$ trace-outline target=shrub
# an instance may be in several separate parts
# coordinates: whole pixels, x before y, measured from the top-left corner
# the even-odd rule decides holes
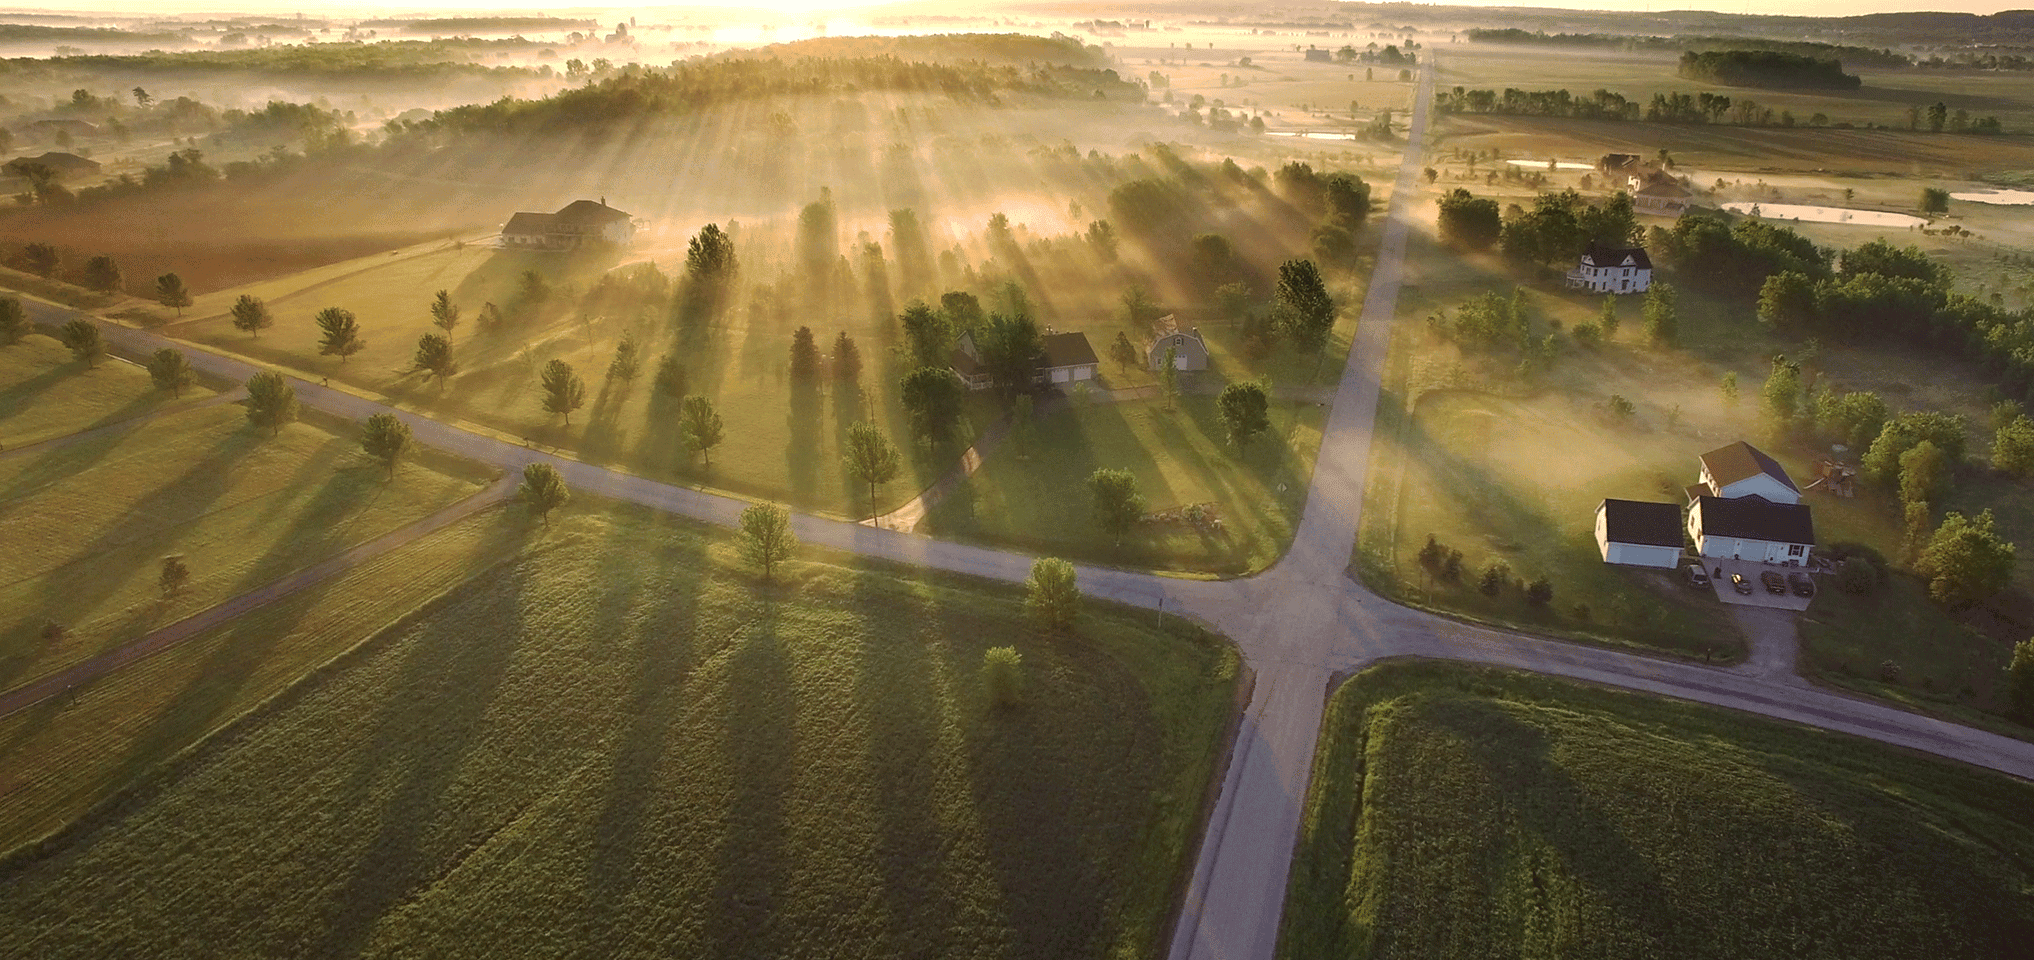
[[[1879,586],[1881,574],[1878,568],[1867,557],[1857,556],[1844,561],[1839,576],[1839,587],[1846,592],[1857,595],[1869,595]]]
[[[1878,673],[1880,681],[1891,684],[1899,684],[1902,674],[1902,667],[1895,661],[1888,659],[1881,662]]]
[[[1526,587],[1524,595],[1528,603],[1536,607],[1544,607],[1552,601],[1554,594],[1554,590],[1550,581],[1545,576],[1534,580]]]
[[[1479,590],[1487,597],[1498,597],[1512,580],[1510,568],[1504,560],[1493,560],[1483,569],[1479,583]]]
[[[998,707],[1013,707],[1022,701],[1021,654],[1012,646],[988,648],[983,654],[982,679],[991,703]]]
[[[1078,612],[1080,593],[1077,586],[1075,568],[1066,560],[1054,558],[1040,558],[1034,562],[1030,576],[1027,580],[1027,606],[1047,629],[1059,630],[1071,625]]]
[[[2034,639],[2022,641],[2015,645],[2008,669],[2007,701],[2010,712],[2023,722],[2034,724]]]

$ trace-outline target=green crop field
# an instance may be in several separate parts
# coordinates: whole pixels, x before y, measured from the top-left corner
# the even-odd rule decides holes
[[[0,350],[0,450],[11,450],[41,441],[138,417],[211,396],[211,391],[195,385],[182,391],[182,400],[155,389],[145,369],[107,357],[90,370],[54,338],[37,333]]]
[[[11,687],[91,656],[435,511],[475,491],[475,482],[405,463],[393,482],[359,452],[355,439],[301,423],[285,427],[277,437],[250,425],[238,405],[217,405],[173,414],[132,431],[116,432],[0,459],[0,542],[10,546],[0,562],[0,686]],[[191,577],[179,595],[164,599],[159,589],[160,560],[167,555],[183,555]],[[44,636],[50,621],[68,628],[59,639]]]
[[[514,561],[442,598],[54,839],[19,852],[0,869],[0,952],[61,956],[157,955],[498,956],[502,949],[626,956],[1136,956],[1153,954],[1163,937],[1234,693],[1235,656],[1224,644],[1188,626],[1157,632],[1142,617],[1091,607],[1070,636],[1043,636],[1026,626],[1019,591],[818,558],[795,560],[770,587],[739,563],[725,534],[635,511],[572,508]],[[992,709],[978,679],[983,649],[1009,644],[1023,653],[1024,702]],[[108,875],[129,895],[102,897]]]
[[[1793,958],[2022,957],[2034,936],[2034,829],[2027,821],[2034,785],[1844,737],[1702,707],[1505,672],[1435,664],[1401,664],[1359,673],[1334,694],[1292,876],[1280,957],[1456,958],[1474,956]]]

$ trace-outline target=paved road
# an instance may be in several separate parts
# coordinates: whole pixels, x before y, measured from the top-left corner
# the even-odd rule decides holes
[[[1432,657],[1505,666],[1722,706],[1879,740],[2034,779],[2034,745],[1810,688],[1786,674],[1668,662],[1483,629],[1392,605],[1345,577],[1360,515],[1389,328],[1393,319],[1433,80],[1430,63],[1418,87],[1404,156],[1351,354],[1337,389],[1302,519],[1292,549],[1273,569],[1253,578],[1223,582],[1192,581],[1095,567],[1080,567],[1081,584],[1090,595],[1192,615],[1234,639],[1257,680],[1172,939],[1173,959],[1264,960],[1274,953],[1288,872],[1330,676],[1390,657]],[[527,448],[493,432],[397,410],[420,442],[514,472],[530,462],[550,462],[576,489],[732,527],[745,501],[636,477]],[[874,557],[1008,581],[1026,577],[1031,557],[800,514],[793,528],[806,541]],[[375,400],[297,380],[298,395],[307,406],[354,419],[389,409]],[[204,372],[240,382],[259,369],[245,361],[178,343]],[[107,325],[108,340],[121,352],[144,355],[170,342],[154,333]],[[69,312],[33,304],[39,322],[62,321]]]

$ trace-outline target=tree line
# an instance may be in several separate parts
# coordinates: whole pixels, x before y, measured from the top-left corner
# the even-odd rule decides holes
[[[1726,85],[1771,88],[1858,89],[1862,82],[1859,76],[1845,73],[1840,60],[1783,51],[1734,49],[1684,52],[1677,63],[1677,74],[1683,78]]]

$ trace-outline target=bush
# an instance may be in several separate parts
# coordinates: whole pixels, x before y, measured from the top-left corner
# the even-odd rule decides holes
[[[1874,592],[1880,584],[1881,574],[1880,569],[1864,556],[1857,556],[1846,560],[1841,567],[1838,584],[1843,591],[1856,595],[1868,595]]]
[[[1011,707],[1021,702],[1022,692],[1021,654],[1012,646],[988,648],[983,654],[982,671],[983,684],[992,705],[999,707]]]
[[[1552,601],[1554,594],[1554,589],[1549,580],[1543,576],[1531,582],[1526,588],[1524,595],[1528,603],[1536,607],[1544,607]]]
[[[1895,661],[1889,659],[1881,662],[1878,673],[1879,681],[1893,685],[1899,683],[1902,675],[1902,667]]]
[[[1052,558],[1040,558],[1034,562],[1030,576],[1027,581],[1027,606],[1047,629],[1060,630],[1071,625],[1077,614],[1081,596],[1076,581],[1076,571],[1072,564],[1062,559]]]

